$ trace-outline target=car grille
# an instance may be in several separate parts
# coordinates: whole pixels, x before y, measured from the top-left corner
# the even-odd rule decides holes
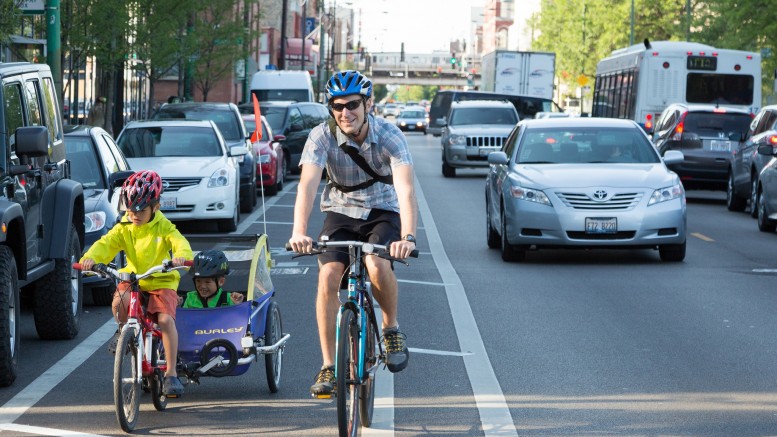
[[[636,233],[635,231],[620,231],[615,233],[609,234],[591,234],[581,231],[567,231],[567,234],[570,239],[583,240],[626,240],[633,239]]]
[[[624,211],[633,209],[642,200],[642,193],[637,192],[635,193],[617,193],[610,198],[604,201],[600,201],[593,199],[588,195],[584,193],[555,193],[565,205],[572,208],[582,210],[603,210],[601,211],[613,210]]]
[[[489,147],[502,147],[507,137],[499,136],[470,136],[466,138],[466,146]]]
[[[178,191],[183,188],[191,186],[196,186],[201,182],[202,178],[163,178],[164,190],[166,192],[171,192]]]

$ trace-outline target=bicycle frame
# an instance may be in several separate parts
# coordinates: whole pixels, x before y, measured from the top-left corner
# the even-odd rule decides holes
[[[127,321],[122,329],[125,330],[130,329],[134,330],[139,354],[137,374],[138,382],[144,377],[151,375],[156,370],[152,367],[150,358],[151,354],[152,340],[155,336],[159,341],[162,341],[162,334],[160,330],[143,308],[141,300],[142,300],[141,291],[138,286],[138,282],[134,274],[131,274],[127,281],[121,281],[129,284],[130,302],[127,317]],[[159,359],[156,367],[165,373],[167,369],[166,361]]]

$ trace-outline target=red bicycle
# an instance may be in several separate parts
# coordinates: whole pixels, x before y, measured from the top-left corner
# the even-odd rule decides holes
[[[187,261],[185,266],[174,267],[171,261],[166,261],[162,264],[151,268],[140,276],[133,272],[120,272],[113,267],[103,264],[97,264],[92,267],[91,272],[102,277],[111,278],[116,281],[129,283],[130,302],[127,321],[123,326],[119,335],[115,356],[113,380],[114,403],[117,419],[122,429],[126,432],[134,431],[139,413],[141,389],[151,393],[153,404],[157,411],[163,411],[167,404],[167,399],[162,390],[164,375],[167,369],[162,342],[162,332],[146,311],[143,295],[138,285],[140,280],[157,273],[189,268],[193,262]],[[78,270],[82,270],[80,263],[74,263],[73,267]]]

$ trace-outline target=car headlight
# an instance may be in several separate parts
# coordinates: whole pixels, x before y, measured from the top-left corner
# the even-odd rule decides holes
[[[214,172],[210,177],[208,184],[208,188],[215,187],[222,187],[230,185],[230,173],[227,168],[223,168]]]
[[[271,156],[268,154],[262,154],[261,156],[260,154],[259,160],[260,164],[267,164],[271,162]]]
[[[549,199],[543,191],[521,187],[522,186],[510,186],[510,192],[511,196],[518,199],[550,206],[551,204]]]
[[[94,211],[96,212],[85,213],[85,232],[88,233],[98,231],[104,228],[106,224],[106,214],[101,211]]]
[[[449,144],[454,145],[466,145],[466,136],[462,135],[455,134],[451,134],[448,140]]]
[[[678,198],[682,198],[684,195],[684,191],[682,186],[679,182],[677,184],[656,190],[653,193],[648,203],[648,206],[671,200]]]

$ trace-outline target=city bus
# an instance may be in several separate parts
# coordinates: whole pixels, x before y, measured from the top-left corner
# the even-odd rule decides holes
[[[715,48],[704,44],[689,42],[660,41],[650,42],[646,39],[644,43],[613,51],[611,55],[597,63],[593,99],[592,116],[631,119],[637,122],[648,132],[652,132],[653,125],[665,107],[673,103],[694,103],[726,105],[746,109],[753,115],[761,109],[761,58],[759,53]]]

